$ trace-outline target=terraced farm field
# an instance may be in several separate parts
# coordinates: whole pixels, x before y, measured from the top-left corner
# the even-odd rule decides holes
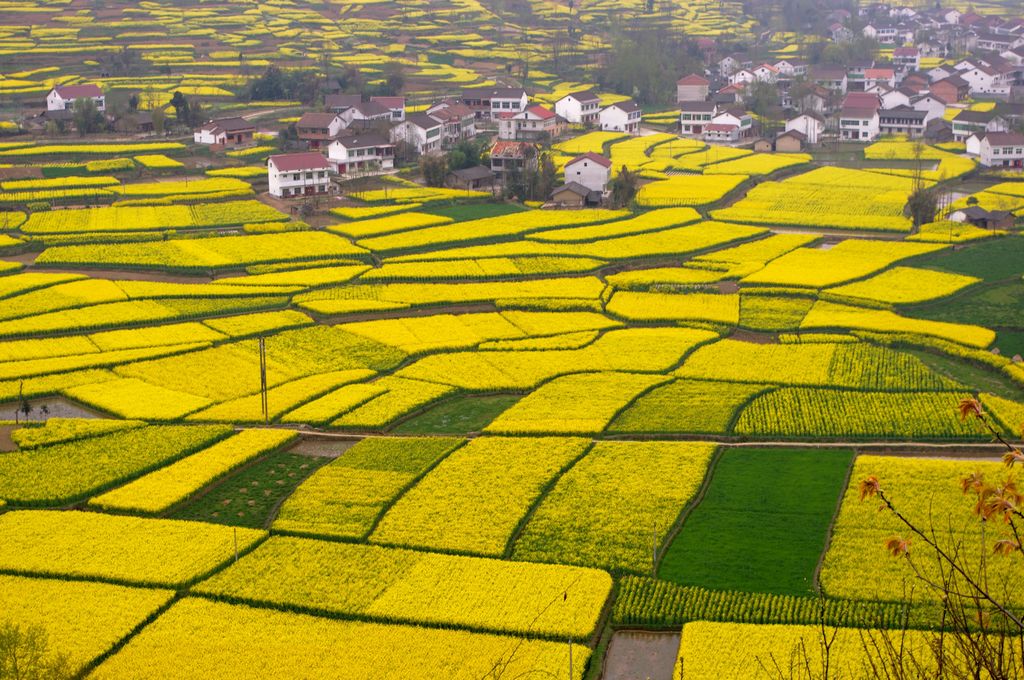
[[[978,371],[999,388],[981,396],[1000,434],[1013,438],[1024,415],[1024,374],[1012,359],[990,353],[997,336],[986,324],[1017,298],[989,295],[984,314],[959,322],[957,295],[1023,285],[950,271],[975,245],[951,257],[948,247],[861,239],[818,250],[813,236],[799,238],[702,222],[635,235],[630,215],[609,214],[599,230],[549,213],[479,217],[497,240],[483,248],[524,249],[565,243],[559,263],[612,251],[630,271],[607,276],[600,257],[590,272],[518,266],[468,281],[446,269],[454,233],[475,233],[473,218],[431,227],[385,215],[397,235],[443,229],[413,261],[350,235],[302,232],[265,251],[282,266],[269,270],[249,253],[264,252],[261,235],[152,242],[153,248],[76,244],[76,269],[55,245],[22,271],[6,275],[0,388],[9,418],[31,418],[9,430],[17,450],[0,455],[0,527],[5,596],[20,602],[42,588],[66,589],[72,607],[110,594],[74,591],[76,579],[98,578],[139,601],[68,653],[101,676],[125,674],[139,664],[163,674],[159,649],[168,635],[200,635],[215,619],[241,637],[280,629],[277,645],[309,626],[332,646],[361,635],[371,656],[389,638],[428,667],[471,668],[502,659],[534,669],[565,667],[571,637],[576,676],[599,667],[592,650],[620,622],[682,619],[751,621],[727,612],[763,608],[765,620],[813,625],[812,609],[786,620],[752,597],[828,598],[847,603],[840,624],[896,597],[908,574],[884,555],[884,527],[869,528],[856,495],[857,481],[873,473],[894,484],[947,484],[978,464],[954,459],[932,468],[912,458],[856,457],[852,449],[905,442],[984,443],[988,434],[956,415],[957,404],[979,389],[967,378]],[[104,651],[175,590],[187,595],[107,658]],[[40,405],[58,398],[80,405],[96,417],[40,419]],[[424,267],[415,282],[380,280],[376,273],[409,261]],[[685,598],[732,592],[736,604],[716,615]],[[229,259],[201,263],[162,247],[177,244]],[[248,670],[253,660],[217,652],[208,663]],[[359,666],[325,657],[308,667],[353,674]],[[684,658],[710,634],[686,627]],[[686,230],[692,250],[658,236],[673,230]],[[481,273],[503,256],[472,252]],[[160,280],[163,271],[188,271],[194,279]],[[266,403],[261,390],[261,341],[265,349]],[[222,267],[227,272],[211,283],[201,272]],[[101,278],[83,263],[116,268]],[[823,439],[840,443],[841,449],[814,449]],[[323,253],[345,262],[303,261]],[[305,256],[303,238],[322,238]],[[1016,249],[1019,236],[1004,236],[1003,247]],[[135,266],[151,273],[130,279]]]
[[[825,37],[774,29],[786,18],[734,0],[544,2],[417,0],[231,2],[12,0],[0,5],[0,679],[257,677],[377,679],[607,678],[610,639],[624,630],[671,637],[672,657],[649,674],[680,679],[863,677],[898,641],[917,671],[888,677],[977,677],[937,671],[935,630],[954,626],[942,588],[967,588],[963,627],[990,641],[1024,613],[1019,443],[1024,433],[1024,239],[1016,225],[995,229],[945,219],[972,205],[1005,212],[1009,224],[1024,216],[1024,181],[1012,174],[985,177],[957,143],[923,145],[897,137],[860,148],[853,168],[813,153],[764,152],[679,137],[676,100],[647,90],[675,86],[674,69],[734,40],[756,41],[768,60],[795,60],[824,46]],[[637,181],[633,198],[575,210],[487,186],[425,180],[431,165],[378,125],[410,118],[461,92],[520,88],[539,106],[592,90],[603,105],[645,98],[640,135],[574,124],[536,146],[544,180],[568,180],[567,162],[603,153],[613,182]],[[377,120],[345,120],[394,154],[395,166],[331,174],[329,192],[282,197],[269,193],[267,158],[312,143],[302,118],[354,93]],[[104,129],[89,130],[88,106],[37,115],[50,89],[98,84],[108,96]],[[445,141],[446,162],[484,163],[499,122],[470,109],[484,146]],[[204,123],[229,118],[254,130],[242,146],[200,143]],[[907,206],[913,193],[931,189],[943,196],[934,222],[917,225]],[[687,47],[669,56],[621,39],[646,30],[658,48]],[[622,79],[651,62],[666,83]],[[11,671],[26,647],[45,673]],[[1017,674],[976,675],[1020,680],[1021,651],[1007,656]],[[833,633],[826,676],[820,638]],[[945,662],[970,666],[959,646]]]

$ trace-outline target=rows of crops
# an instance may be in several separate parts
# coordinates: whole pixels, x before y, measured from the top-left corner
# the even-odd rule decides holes
[[[907,238],[904,206],[912,180],[898,173],[827,168],[803,172],[808,157],[755,154],[653,135],[634,139],[591,132],[558,145],[559,158],[594,150],[646,178],[633,210],[560,211],[445,204],[471,195],[395,182],[301,223],[251,196],[263,148],[231,156],[234,165],[185,182],[161,176],[186,172],[177,149],[118,146],[95,153],[124,156],[167,181],[122,182],[119,169],[2,182],[0,201],[91,197],[114,206],[5,213],[3,252],[18,253],[0,282],[0,410],[17,419],[0,464],[0,611],[45,629],[76,671],[101,677],[176,676],[173,649],[189,648],[196,675],[379,677],[583,676],[598,669],[598,642],[609,627],[682,628],[681,677],[744,677],[758,660],[790,653],[820,620],[842,628],[835,658],[853,674],[862,667],[861,636],[934,623],[934,599],[907,611],[900,602],[912,574],[882,544],[899,527],[858,494],[860,480],[875,474],[907,512],[924,519],[934,505],[961,511],[970,546],[986,540],[956,482],[975,471],[997,478],[998,463],[854,455],[857,445],[978,445],[992,438],[976,421],[956,418],[957,403],[979,394],[997,432],[1014,438],[1024,417],[1024,369],[1013,358],[1020,236],[985,233],[980,244],[955,249],[945,222]],[[410,60],[421,76],[476,83],[471,68]],[[0,150],[10,160],[57,154],[57,150],[25,146]],[[1020,565],[992,562],[991,579],[1016,584]],[[688,22],[717,25],[711,6],[685,10]],[[940,152],[936,173],[964,172],[958,156]],[[990,186],[984,201],[1015,200],[1014,184]],[[412,42],[443,45],[465,37],[426,31]],[[833,229],[888,230],[875,238],[839,239]],[[892,144],[871,149],[872,157],[901,159],[908,149]],[[313,25],[320,22],[300,9],[275,7]],[[552,96],[572,84],[549,82]]]

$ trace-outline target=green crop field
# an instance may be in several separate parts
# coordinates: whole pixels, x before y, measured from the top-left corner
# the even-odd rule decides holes
[[[722,590],[737,590],[801,595],[813,592],[817,562],[827,539],[829,528],[853,456],[851,451],[824,449],[742,449],[728,450],[718,462],[705,495],[687,517],[680,533],[667,548],[658,571],[659,578],[682,584]]]

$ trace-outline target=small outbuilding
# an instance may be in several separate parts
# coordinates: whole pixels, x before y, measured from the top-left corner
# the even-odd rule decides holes
[[[452,171],[448,173],[446,180],[447,186],[451,188],[469,191],[493,190],[495,179],[495,174],[487,167],[480,165]]]
[[[594,205],[599,205],[601,200],[601,194],[586,187],[576,182],[570,182],[555,189],[550,196],[550,202],[562,207],[572,207],[581,208]]]
[[[775,142],[775,150],[780,153],[797,153],[802,151],[807,140],[806,135],[796,130],[789,130],[777,135]]]
[[[1010,211],[997,210],[990,211],[978,206],[970,206],[950,212],[949,219],[956,222],[968,223],[981,228],[1005,230],[1013,228],[1015,223],[1015,216]]]

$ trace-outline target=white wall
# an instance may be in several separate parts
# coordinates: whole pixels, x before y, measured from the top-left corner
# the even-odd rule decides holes
[[[565,183],[576,182],[593,191],[603,192],[609,179],[609,169],[589,159],[584,159],[564,168]]]

